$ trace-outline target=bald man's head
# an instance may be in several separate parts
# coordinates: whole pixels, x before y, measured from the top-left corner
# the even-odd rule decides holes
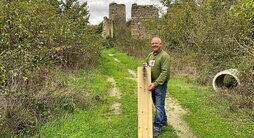
[[[161,49],[162,43],[160,38],[159,37],[156,37],[152,38],[151,42],[152,48],[154,53],[158,53]]]
[[[152,40],[153,42],[153,40],[158,41],[161,43],[162,42],[160,38],[158,37],[153,37]]]

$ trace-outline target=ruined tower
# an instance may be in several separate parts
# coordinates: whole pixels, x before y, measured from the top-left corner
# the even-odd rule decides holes
[[[114,25],[114,30],[115,30],[114,32],[116,36],[120,36],[119,35],[124,33],[126,26],[126,8],[124,4],[122,4],[110,3],[109,8],[109,19],[111,19],[113,21]]]
[[[106,17],[104,17],[103,24],[102,23],[103,26],[102,27],[103,31],[102,29],[102,34],[101,34],[103,38],[109,38],[109,37],[113,38],[113,34],[114,32],[113,27],[114,29],[113,25],[113,21],[109,19]]]
[[[158,9],[155,7],[151,5],[141,5],[133,4],[131,10],[131,16],[132,20],[131,25],[131,32],[132,38],[141,39],[149,39],[157,34],[154,32],[144,27],[144,22],[146,21],[150,21],[155,19],[158,18]]]

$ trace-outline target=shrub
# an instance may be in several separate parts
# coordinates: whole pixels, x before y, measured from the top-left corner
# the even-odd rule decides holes
[[[242,86],[235,90],[235,94],[230,95],[238,102],[233,103],[233,105],[239,105],[239,107],[247,107],[252,108],[254,105],[250,100],[253,96],[253,84],[244,80],[248,80],[254,64],[253,57],[254,57],[253,48],[253,18],[251,9],[253,9],[253,2],[248,0],[232,1],[227,0],[225,1],[206,0],[198,2],[199,6],[195,1],[183,1],[172,3],[163,2],[168,6],[168,13],[164,15],[156,25],[161,37],[163,38],[169,50],[174,57],[175,63],[186,62],[181,60],[186,58],[184,57],[188,57],[186,61],[192,62],[194,64],[182,64],[183,68],[187,68],[186,66],[194,67],[197,72],[198,81],[203,84],[210,84],[213,77],[217,72],[227,69],[234,68],[240,70],[241,74]],[[176,67],[176,64],[172,64],[173,68]],[[246,102],[249,104],[242,104]]]
[[[126,53],[130,56],[134,56],[138,58],[144,58],[142,59],[146,58],[146,57],[151,50],[150,41],[151,40],[143,40],[128,38],[119,38],[113,41],[115,43],[114,45],[118,46],[118,47],[121,51]]]
[[[17,0],[13,1],[3,0],[0,3],[0,10],[1,14],[0,19],[0,70],[0,132],[9,136],[24,132],[30,132],[37,125],[47,120],[49,116],[53,115],[53,112],[63,109],[72,110],[75,108],[74,104],[85,102],[84,96],[80,96],[78,90],[68,94],[58,93],[54,90],[45,90],[45,87],[52,83],[50,77],[56,68],[68,70],[95,66],[98,60],[105,41],[97,34],[89,32],[90,27],[87,25],[88,21],[88,12],[86,8],[86,3],[80,4],[75,0],[69,0],[60,2],[56,0],[51,1],[37,0],[30,1],[28,0]],[[56,89],[61,86],[56,86]]]

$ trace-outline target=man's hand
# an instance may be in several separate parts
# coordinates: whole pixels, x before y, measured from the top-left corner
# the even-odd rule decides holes
[[[147,63],[143,63],[143,66],[144,68],[148,66]]]
[[[151,91],[155,89],[155,84],[153,83],[152,82],[149,86],[148,90]]]

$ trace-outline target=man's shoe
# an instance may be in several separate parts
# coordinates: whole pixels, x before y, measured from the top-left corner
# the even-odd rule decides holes
[[[161,133],[161,128],[157,127],[154,127],[153,130],[153,138],[154,138],[158,137]]]
[[[164,126],[169,126],[169,125],[167,121],[163,121],[162,124]]]

